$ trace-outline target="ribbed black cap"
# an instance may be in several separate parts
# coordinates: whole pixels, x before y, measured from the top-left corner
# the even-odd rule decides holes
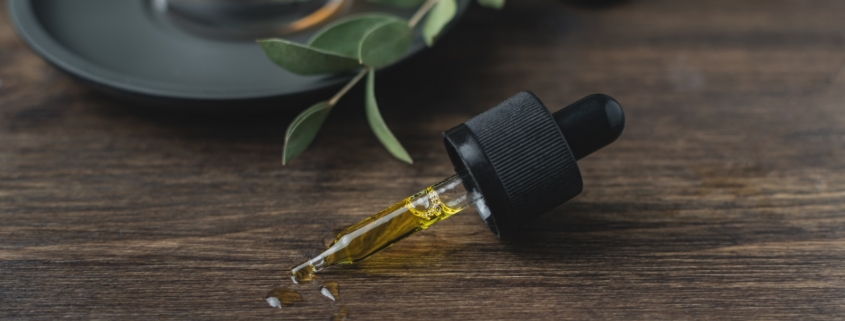
[[[504,236],[519,229],[524,223],[578,195],[583,186],[576,160],[610,143],[618,137],[624,126],[624,115],[618,103],[609,96],[598,94],[588,96],[552,115],[535,95],[529,92],[521,92],[489,110],[449,130],[443,134],[447,152],[468,190],[474,190],[482,194],[487,209],[479,209],[487,224],[497,235]]]

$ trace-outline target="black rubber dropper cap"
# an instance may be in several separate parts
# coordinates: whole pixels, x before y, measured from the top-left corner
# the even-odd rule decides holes
[[[624,129],[624,114],[618,102],[609,96],[601,94],[590,95],[552,114],[546,108],[536,96],[529,92],[521,92],[489,110],[443,133],[444,140],[448,154],[468,190],[483,194],[483,203],[477,203],[478,210],[491,230],[499,236],[506,236],[517,230],[528,221],[578,195],[584,187],[576,161],[615,141]]]
[[[576,160],[580,159],[614,142],[621,134],[624,128],[625,120],[623,110],[617,101],[608,95],[600,94],[591,94],[554,113],[553,117],[561,130]]]

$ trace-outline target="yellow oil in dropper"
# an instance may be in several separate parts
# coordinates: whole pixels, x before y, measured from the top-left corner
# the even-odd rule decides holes
[[[350,227],[339,233],[333,242],[323,253],[292,268],[292,280],[296,283],[313,280],[314,273],[332,265],[357,263],[407,237],[459,212],[481,199],[481,194],[466,190],[459,175],[454,175],[415,194]]]

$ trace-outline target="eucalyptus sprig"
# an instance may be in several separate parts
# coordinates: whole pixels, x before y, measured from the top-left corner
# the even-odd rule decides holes
[[[257,41],[268,57],[279,66],[291,72],[302,75],[311,75],[359,70],[357,74],[336,94],[328,100],[316,103],[297,115],[287,128],[284,140],[282,164],[286,164],[305,150],[311,143],[333,107],[356,84],[366,75],[365,109],[368,122],[376,137],[393,156],[409,164],[413,162],[410,156],[386,125],[379,110],[375,95],[375,70],[394,63],[404,55],[412,44],[415,27],[425,18],[420,30],[427,45],[432,46],[443,29],[455,16],[457,11],[457,0],[369,0],[371,2],[405,8],[419,7],[409,20],[394,15],[382,13],[372,13],[353,15],[337,21],[321,29],[304,45],[281,39],[265,39]],[[499,9],[504,5],[505,0],[477,0],[482,6]]]

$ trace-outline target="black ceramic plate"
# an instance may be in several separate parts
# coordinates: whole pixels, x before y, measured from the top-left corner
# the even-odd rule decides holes
[[[155,7],[161,0],[9,0],[8,5],[11,18],[20,36],[33,50],[55,66],[102,89],[135,97],[149,97],[169,102],[227,102],[291,97],[298,94],[340,85],[351,78],[350,74],[310,76],[298,76],[276,66],[265,57],[261,49],[250,39],[217,39],[186,30]],[[371,4],[363,0],[353,0],[352,6],[338,17],[364,11],[382,11],[410,18],[414,10],[399,10]],[[314,28],[283,37],[303,43],[315,32]],[[406,57],[424,49],[425,45],[419,37]],[[466,11],[469,0],[460,0],[458,18]]]

